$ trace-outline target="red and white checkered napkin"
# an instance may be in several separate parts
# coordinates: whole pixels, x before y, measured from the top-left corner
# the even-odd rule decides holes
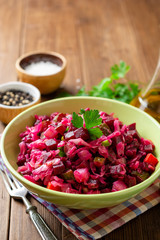
[[[160,202],[160,177],[151,186],[135,197],[123,203],[113,207],[93,210],[80,210],[70,209],[63,207],[56,206],[41,199],[34,196],[37,200],[41,203],[58,218],[61,223],[76,236],[79,240],[93,239],[97,239],[102,237],[139,215],[156,205]]]

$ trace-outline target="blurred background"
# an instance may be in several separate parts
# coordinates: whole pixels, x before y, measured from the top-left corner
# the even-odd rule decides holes
[[[16,80],[15,63],[16,59],[24,53],[36,50],[52,50],[61,53],[67,58],[68,64],[67,72],[64,83],[65,88],[75,93],[77,90],[73,86],[77,78],[81,79],[82,84],[89,88],[92,82],[97,83],[104,77],[108,76],[110,67],[114,64],[122,60],[132,67],[128,75],[129,79],[142,82],[148,81],[151,77],[157,62],[159,48],[160,30],[160,6],[159,1],[155,0],[133,0],[111,0],[113,1],[105,0],[79,0],[75,1],[69,0],[6,0],[8,1],[0,0],[0,80],[11,81]]]

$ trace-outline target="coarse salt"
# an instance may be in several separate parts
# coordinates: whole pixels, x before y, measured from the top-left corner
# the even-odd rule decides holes
[[[53,63],[49,61],[41,61],[37,62],[33,62],[27,66],[25,67],[25,71],[29,74],[31,74],[37,76],[42,76],[54,74],[60,71],[61,69],[61,67],[56,64]]]

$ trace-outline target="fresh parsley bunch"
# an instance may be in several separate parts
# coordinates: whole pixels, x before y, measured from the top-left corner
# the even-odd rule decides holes
[[[82,87],[76,95],[79,96],[89,96],[102,97],[106,98],[115,99],[126,103],[130,103],[133,98],[139,93],[140,89],[139,89],[137,84],[133,83],[128,83],[124,84],[119,82],[117,83],[115,83],[115,81],[125,78],[125,77],[127,73],[130,69],[130,66],[127,66],[125,62],[124,61],[120,61],[119,67],[116,63],[115,65],[111,67],[111,76],[106,78],[102,79],[98,85],[93,86],[91,90],[87,92],[86,93],[85,87]]]

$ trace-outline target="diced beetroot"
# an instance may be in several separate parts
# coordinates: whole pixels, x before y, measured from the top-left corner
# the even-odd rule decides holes
[[[80,162],[76,167],[77,168],[89,168],[89,164],[88,161],[84,160],[83,161],[80,159],[79,158]]]
[[[26,147],[25,141],[24,143],[23,141],[19,143],[20,150],[20,154],[24,155],[26,151],[27,148]]]
[[[64,152],[66,153],[67,157],[71,159],[75,157],[77,148],[75,147],[77,146],[72,146],[68,148],[65,146],[64,147]]]
[[[107,136],[111,134],[111,130],[107,124],[105,123],[101,123],[99,126],[100,130],[102,131],[105,136]]]
[[[17,160],[17,164],[18,166],[22,166],[26,161],[26,159],[24,155],[19,154]]]
[[[45,165],[48,167],[52,167],[60,164],[61,160],[60,158],[54,158],[54,159],[47,161]]]
[[[136,128],[136,123],[133,123],[127,126],[129,130],[135,130]]]
[[[72,164],[71,160],[66,160],[65,164],[66,168],[69,168],[67,169],[71,168]]]
[[[55,138],[57,136],[58,132],[58,131],[55,130],[55,127],[51,126],[44,132],[44,135],[45,137],[50,139],[51,138]]]
[[[129,148],[129,149],[125,151],[125,155],[128,157],[133,158],[136,156],[137,152],[137,148],[131,147],[133,148]]]
[[[120,131],[116,131],[114,132],[113,132],[109,135],[107,137],[108,141],[109,140],[113,138],[117,137],[121,135],[121,132]]]
[[[117,118],[114,122],[114,131],[120,131],[120,122]]]
[[[124,156],[124,143],[123,142],[119,142],[116,146],[117,153],[118,157]]]
[[[150,172],[154,172],[155,170],[155,166],[154,166],[150,164],[149,163],[148,168]]]
[[[40,121],[43,122],[41,121],[49,120],[49,116],[45,115],[35,115],[35,119]],[[36,123],[36,122],[35,121],[35,123]]]
[[[82,138],[83,140],[87,140],[91,137],[90,136],[87,129],[86,129],[82,127],[79,128],[74,131],[75,138]]]
[[[128,187],[132,187],[132,186],[136,185],[136,177],[128,175],[126,176],[125,177],[125,181],[128,186]]]
[[[46,186],[47,186],[50,181],[51,181],[51,177],[50,176],[46,176],[43,181],[43,185]]]
[[[51,176],[52,172],[53,172],[52,168],[50,168],[45,164],[43,164],[43,165],[32,171],[33,176],[36,181],[40,179],[43,180],[45,180],[43,179],[47,176]]]
[[[68,132],[64,134],[65,140],[68,140],[76,138],[75,137],[74,131],[69,131],[71,132]]]
[[[38,149],[42,150],[45,149],[46,146],[43,140],[41,139],[39,139],[29,144],[28,147],[32,149]]]
[[[69,183],[63,183],[61,186],[61,191],[64,192],[71,192],[72,190],[71,191],[72,187],[71,189],[71,184]]]
[[[108,158],[109,153],[108,155],[108,149],[104,146],[99,146],[98,150],[99,154],[105,158]]]
[[[91,148],[93,147],[88,143],[82,139],[80,138],[76,139],[73,139],[69,140],[69,142],[79,146],[85,146]]]
[[[17,171],[23,173],[21,174],[26,174],[28,171],[28,166],[26,165],[22,165],[24,166],[19,166]]]
[[[60,148],[65,146],[65,141],[61,141],[57,144],[57,148]]]
[[[81,160],[85,160],[85,161],[93,159],[92,158],[92,154],[87,150],[80,150],[82,151],[78,152],[78,156]]]
[[[121,164],[113,166],[110,167],[110,173],[113,175],[118,175],[116,174],[120,175],[118,174],[123,175],[127,172],[126,171],[125,167]]]
[[[45,139],[44,142],[46,146],[50,149],[56,149],[57,145],[57,142],[53,139]]]
[[[135,157],[127,162],[129,163],[127,164],[135,163],[133,162],[140,161],[142,158],[143,160],[143,157],[147,154],[145,152],[141,152],[139,151],[136,156],[137,157]]]
[[[59,124],[56,128],[55,126],[55,130],[62,135],[63,135],[66,129],[66,126],[62,125],[64,124]]]
[[[153,146],[150,144],[146,145],[144,145],[144,151],[147,152],[152,152],[153,150]]]
[[[127,186],[123,181],[119,180],[118,180],[114,182],[113,181],[112,192],[123,190],[127,188]]]
[[[135,170],[137,170],[139,166],[139,161],[136,161],[130,164],[130,169]]]
[[[99,186],[98,181],[99,180],[95,179],[96,180],[90,179],[87,184],[89,189],[97,189]]]
[[[34,183],[39,185],[37,181],[35,181],[35,180],[32,176],[28,175],[23,175],[25,179],[26,179]]]
[[[108,151],[109,155],[108,153],[108,159],[110,162],[115,161],[117,160],[116,155],[112,148],[109,148]]]
[[[125,141],[128,145],[129,144],[133,141],[133,136],[129,134],[129,132],[125,133],[124,134]]]
[[[134,148],[134,147],[138,149],[140,146],[140,145],[139,141],[135,138],[134,138],[131,143],[128,147],[130,148]],[[127,147],[126,149],[128,149]]]
[[[127,134],[133,136],[131,137],[137,138],[140,142],[140,138],[136,130],[129,130],[127,133]]]
[[[119,158],[114,161],[115,165],[122,164],[122,165],[126,165],[126,158],[124,157],[120,157],[122,158]]]
[[[37,120],[37,126],[35,122],[36,127],[35,125],[35,131],[37,131],[37,135],[40,135],[40,133],[45,131],[51,123],[51,120],[50,122],[48,118],[47,120],[42,120],[41,122],[41,119],[39,123],[38,122],[39,120]]]
[[[88,181],[90,173],[89,175],[89,172],[87,168],[81,168],[74,171],[74,176],[76,180],[78,183],[83,183],[81,182],[86,183]]]
[[[112,129],[114,128],[113,123],[114,125],[114,117],[110,115],[108,116],[107,116],[104,122]]]
[[[63,118],[67,115],[63,113],[58,113],[54,118],[53,120],[56,122],[60,122],[62,119]],[[51,118],[52,120],[52,116],[51,114]]]
[[[58,175],[62,173],[63,173],[63,172],[65,169],[65,167],[62,161],[60,161],[60,163],[56,165],[53,166],[53,173],[54,175]]]
[[[152,153],[153,152],[155,147],[153,143],[152,142],[152,141],[145,139],[142,138],[141,141],[143,146],[143,150],[148,153]]]
[[[63,179],[57,176],[53,176],[52,175],[51,180],[55,180],[57,182],[62,184],[64,181]]]

